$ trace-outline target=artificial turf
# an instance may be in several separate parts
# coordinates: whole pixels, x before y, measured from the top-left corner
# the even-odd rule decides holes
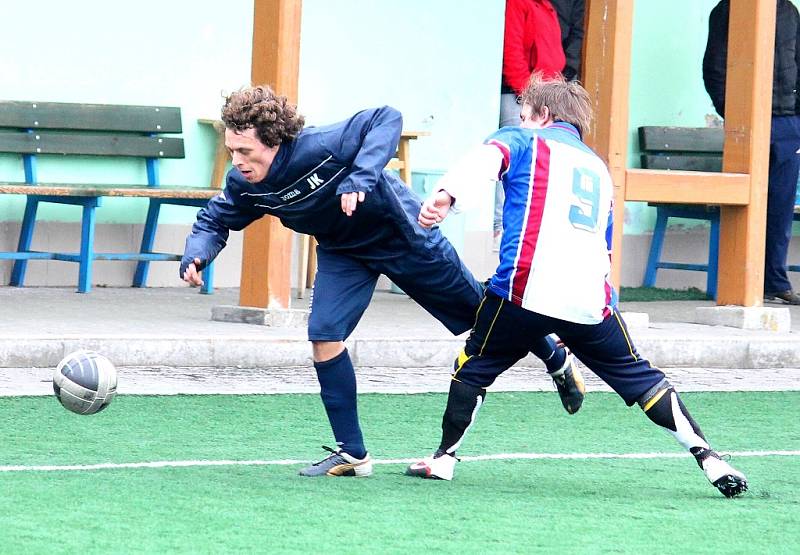
[[[725,500],[706,480],[691,458],[462,461],[452,483],[403,477],[404,464],[375,465],[375,475],[366,479],[301,478],[295,474],[299,465],[237,466],[0,472],[0,553],[268,553],[337,551],[383,553],[497,553],[610,552],[709,553],[800,552],[800,497],[794,479],[800,472],[800,456],[735,457],[732,462],[749,476],[752,489],[739,499]],[[57,465],[195,460],[312,459],[323,456],[317,445],[331,441],[318,396],[312,395],[120,397],[103,413],[89,417],[69,414],[52,398],[0,398],[0,465]],[[591,393],[577,416],[566,416],[554,393],[491,393],[459,455],[506,453],[681,453],[671,437],[650,424],[637,408],[628,408],[612,394]],[[683,397],[713,445],[723,451],[800,450],[800,392],[768,393],[691,393]],[[411,458],[428,454],[437,445],[444,394],[360,396],[360,410],[368,445],[375,459]]]

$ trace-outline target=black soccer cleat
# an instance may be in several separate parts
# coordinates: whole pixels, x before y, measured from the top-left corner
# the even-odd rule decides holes
[[[574,357],[567,348],[565,361],[561,368],[549,374],[555,384],[564,408],[569,414],[575,414],[581,408],[585,395],[585,383],[582,375],[575,362]]]
[[[710,449],[694,448],[692,452],[701,468],[710,482],[727,498],[733,498],[747,491],[748,487],[748,483],[745,475],[735,469],[718,455],[716,452]]]

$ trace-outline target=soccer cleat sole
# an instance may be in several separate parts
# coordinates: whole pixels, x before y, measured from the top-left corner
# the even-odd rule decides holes
[[[333,467],[327,471],[326,476],[337,477],[369,477],[372,473],[372,466],[365,463],[358,464],[344,464]]]
[[[406,468],[405,475],[417,477],[425,479],[448,481],[448,480],[439,476],[431,474],[431,469],[426,466],[419,466],[413,465]]]
[[[581,372],[574,363],[568,360],[568,365],[563,376],[559,378],[551,377],[553,380],[564,408],[567,413],[572,415],[579,411],[585,398],[585,381]]]
[[[572,379],[575,383],[577,389],[580,394],[580,398],[572,402],[568,402],[564,407],[569,414],[575,414],[580,410],[585,396],[585,382],[581,372],[573,365],[571,369],[572,371]]]
[[[748,489],[748,484],[746,480],[739,476],[729,474],[723,476],[716,480],[713,484],[726,498],[733,498],[747,491]]]
[[[444,454],[439,457],[427,458],[407,466],[406,475],[427,479],[432,479],[448,481],[453,480],[454,468],[457,458]]]

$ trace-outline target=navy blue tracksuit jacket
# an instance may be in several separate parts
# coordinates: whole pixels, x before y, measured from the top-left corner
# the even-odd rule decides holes
[[[227,175],[225,189],[201,210],[187,240],[180,273],[197,257],[204,266],[216,257],[226,243],[229,230],[241,230],[253,221],[267,214],[278,217],[285,226],[297,232],[313,235],[321,246],[328,251],[352,254],[361,258],[382,257],[404,246],[425,239],[429,231],[420,227],[416,221],[421,201],[400,179],[383,169],[395,154],[402,127],[402,116],[396,109],[386,106],[359,112],[349,119],[332,125],[304,128],[294,141],[282,143],[265,179],[252,185],[234,168]],[[342,212],[340,194],[364,190],[366,198],[349,217]]]

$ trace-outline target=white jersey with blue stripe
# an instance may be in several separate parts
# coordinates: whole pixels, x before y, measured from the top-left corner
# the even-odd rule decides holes
[[[500,248],[500,263],[490,283],[491,291],[531,311],[576,323],[592,324],[600,322],[608,313],[613,294],[609,279],[613,189],[612,182],[605,163],[581,141],[577,130],[571,125],[559,122],[543,129],[503,128],[488,138],[486,143],[499,149],[503,156],[503,167],[500,174],[506,197],[503,212],[503,235]]]

